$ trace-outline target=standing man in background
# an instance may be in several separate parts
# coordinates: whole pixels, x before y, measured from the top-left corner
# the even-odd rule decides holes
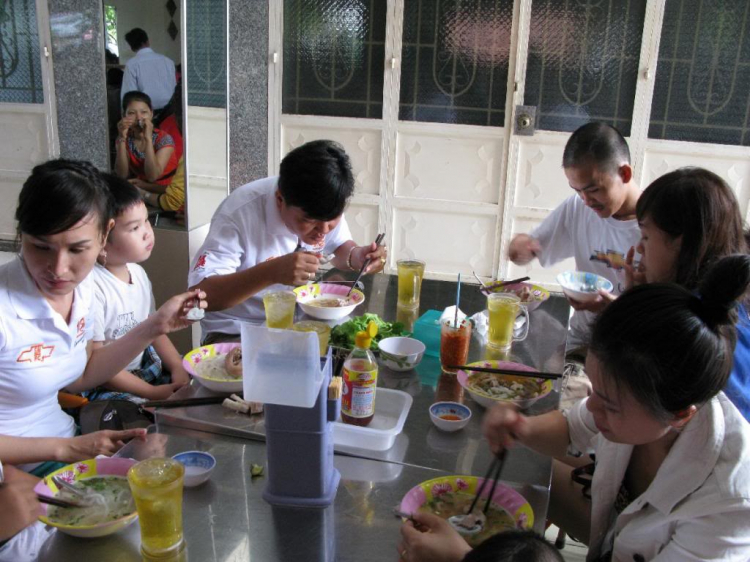
[[[121,100],[127,92],[135,90],[146,93],[151,99],[155,113],[164,108],[169,102],[174,92],[176,84],[175,66],[172,60],[165,56],[154,52],[150,47],[148,36],[144,30],[139,28],[134,28],[125,35],[125,39],[130,47],[137,55],[127,61],[121,91]]]

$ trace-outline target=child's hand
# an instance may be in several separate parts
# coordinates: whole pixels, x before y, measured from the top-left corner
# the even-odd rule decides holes
[[[416,512],[412,515],[420,529],[418,530],[411,521],[406,521],[401,528],[402,538],[398,546],[398,552],[401,560],[411,562],[460,562],[471,549],[471,548],[460,535],[447,521],[442,518],[432,514]]]
[[[148,396],[143,396],[150,400],[165,400],[171,397],[174,393],[185,385],[184,383],[172,383],[152,387],[154,388],[148,393]]]

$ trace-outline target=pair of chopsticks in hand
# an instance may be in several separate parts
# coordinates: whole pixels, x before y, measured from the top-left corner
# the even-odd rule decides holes
[[[483,512],[486,515],[495,492],[498,481],[500,478],[507,454],[507,448],[504,448],[493,461],[477,491],[473,501],[465,515],[472,514],[476,505],[482,494],[489,480],[492,479],[492,483],[489,494],[486,497],[486,501]]]
[[[350,295],[356,284],[359,281],[367,267],[370,263],[371,259],[367,258],[363,264],[352,286],[346,296],[348,297]],[[376,247],[380,245],[382,241],[385,236],[385,233],[379,233],[375,241]]]

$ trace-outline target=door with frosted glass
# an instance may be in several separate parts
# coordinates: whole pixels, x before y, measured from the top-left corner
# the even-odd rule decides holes
[[[0,192],[6,202],[15,202],[22,184],[33,166],[58,153],[54,128],[54,104],[50,94],[49,60],[48,19],[45,2],[30,0],[0,0],[0,138],[4,139],[0,144]],[[14,204],[5,204],[0,212],[0,239],[12,239],[16,236],[13,216]]]
[[[627,139],[632,136],[634,109],[639,81],[639,63],[647,3],[639,0],[533,0],[519,23],[519,32],[528,38],[527,48],[520,46],[515,103],[536,108],[536,130],[532,136],[512,135],[509,151],[509,187],[506,208],[509,219],[504,226],[504,250],[514,234],[531,231],[564,199],[573,195],[562,170],[563,148],[571,132],[588,121],[601,121],[616,127]],[[507,262],[505,272],[511,276],[529,274],[537,280],[553,283],[556,272],[574,267],[571,259],[544,271],[536,262],[521,268]]]
[[[283,15],[283,92],[281,102],[281,156],[295,146],[315,138],[331,138],[342,143],[352,158],[356,181],[355,196],[346,214],[356,240],[364,242],[373,239],[378,231],[385,231],[391,248],[389,268],[401,257],[420,257],[426,261],[429,274],[435,277],[454,276],[456,271],[493,277],[498,265],[504,177],[505,117],[514,2],[495,0],[408,0],[387,2],[342,0],[335,2],[285,1]]]
[[[358,189],[347,215],[355,233],[365,242],[384,229],[392,249],[390,268],[400,257],[422,257],[433,277],[451,277],[458,271],[489,277],[512,272],[503,256],[512,233],[530,230],[570,193],[560,167],[562,148],[569,133],[583,123],[595,119],[616,125],[627,137],[630,133],[645,10],[642,0],[609,0],[393,0],[389,2],[358,0],[320,1],[285,0],[283,14],[283,94],[280,101],[281,154],[309,139],[326,137],[341,141],[353,157]],[[516,137],[509,124],[517,103],[537,107],[537,132],[532,136]],[[554,271],[533,272],[552,282]]]

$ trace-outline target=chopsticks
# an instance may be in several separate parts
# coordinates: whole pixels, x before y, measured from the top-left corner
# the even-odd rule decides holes
[[[37,493],[36,496],[39,502],[46,504],[64,508],[74,508],[87,507],[77,503],[48,496]]]
[[[525,282],[531,279],[529,276],[526,276],[519,278],[505,281],[495,282],[487,284],[483,284],[483,290],[490,292],[503,286],[508,285]]]
[[[534,372],[522,371],[514,369],[505,369],[482,367],[477,367],[466,365],[450,365],[445,368],[453,370],[473,371],[478,372],[528,377],[532,378],[553,379],[558,379],[562,377],[563,374],[546,372]]]
[[[213,396],[209,397],[190,398],[173,400],[157,400],[147,401],[140,405],[142,407],[158,407],[167,408],[182,407],[215,404],[221,404],[224,400],[226,396]]]
[[[500,478],[507,454],[507,448],[504,448],[492,462],[473,500],[471,505],[466,513],[467,516],[472,513],[476,505],[484,490],[489,479],[492,478],[492,484],[489,495],[486,497],[486,501],[483,512],[486,515],[492,500],[498,481]]]
[[[346,296],[347,297],[350,295],[356,284],[360,279],[371,260],[368,258],[363,264],[352,286]],[[379,246],[385,236],[385,233],[379,233],[375,241],[376,247]]]

